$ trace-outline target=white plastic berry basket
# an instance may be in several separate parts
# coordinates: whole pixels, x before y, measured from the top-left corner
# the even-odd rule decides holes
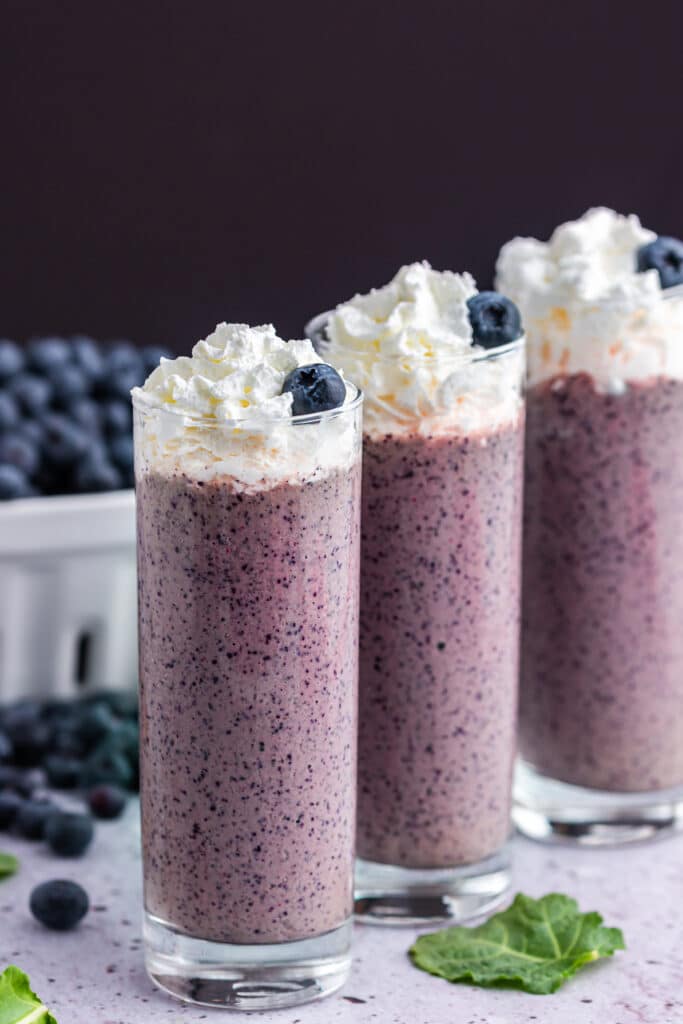
[[[99,494],[33,498],[0,504],[0,702],[25,696],[69,696],[103,688],[124,688],[137,684],[137,605],[135,551],[135,505],[133,490]]]

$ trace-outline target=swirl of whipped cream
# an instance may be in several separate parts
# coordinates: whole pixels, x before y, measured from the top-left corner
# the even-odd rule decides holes
[[[191,357],[163,359],[141,388],[132,389],[134,404],[146,418],[142,439],[143,462],[153,470],[173,474],[182,473],[194,479],[229,478],[238,489],[266,489],[282,481],[301,482],[320,478],[338,469],[349,468],[356,456],[358,439],[354,415],[333,410],[313,418],[292,418],[292,394],[281,394],[285,378],[294,368],[322,362],[309,340],[284,341],[277,336],[272,324],[253,328],[243,324],[220,323],[212,334],[194,346]],[[344,409],[357,399],[357,388],[347,385]]]
[[[390,434],[416,434],[467,433],[491,429],[518,418],[521,404],[519,385],[523,364],[523,344],[517,343],[498,357],[474,344],[466,301],[478,292],[471,274],[433,270],[427,261],[402,267],[387,285],[338,305],[325,320],[325,337],[318,346],[325,358],[356,383],[364,393],[364,433],[376,438]]]
[[[531,238],[515,238],[502,247],[497,263],[496,285],[518,305],[526,327],[530,383],[585,372],[592,376],[598,389],[618,394],[626,388],[626,381],[647,379],[661,375],[683,379],[683,299],[678,295],[662,289],[657,271],[637,272],[636,250],[656,237],[655,233],[642,227],[636,215],[622,216],[607,208],[592,208],[578,220],[559,225],[547,243]]]

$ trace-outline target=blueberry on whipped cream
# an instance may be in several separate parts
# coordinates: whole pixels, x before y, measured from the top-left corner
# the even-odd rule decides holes
[[[683,300],[670,288],[678,282],[683,265],[683,245],[672,239],[658,238],[654,232],[642,226],[636,215],[623,216],[608,208],[594,208],[576,220],[559,225],[547,241],[520,236],[502,246],[496,266],[496,287],[515,302],[521,312],[526,332],[530,384],[585,373],[591,377],[597,390],[615,394],[624,392],[627,382],[658,377],[683,378],[683,346],[679,343],[683,328]]]
[[[471,297],[467,302],[474,343],[482,346],[487,349],[493,349],[513,342],[521,337],[522,333],[521,317],[517,308],[509,299],[497,292],[491,291],[483,291]]]
[[[655,240],[640,247],[637,251],[637,271],[642,272],[654,269],[658,272],[662,289],[665,289],[683,284],[683,242],[675,238],[664,236],[658,236]]]
[[[478,292],[471,274],[436,270],[424,261],[402,267],[388,284],[342,302],[329,314],[322,337],[319,317],[308,328],[318,342],[325,359],[361,388],[364,395],[364,432],[369,436],[467,433],[514,421],[519,414],[519,377],[524,346],[504,360],[488,359],[488,350],[521,337],[521,323],[514,307],[501,296]]]
[[[343,405],[346,395],[346,387],[342,378],[334,368],[324,363],[317,363],[296,368],[287,375],[282,387],[282,393],[292,393],[291,414],[296,416],[332,410]]]
[[[155,429],[146,429],[142,464],[168,474],[181,472],[202,480],[226,477],[245,489],[271,487],[282,481],[307,481],[352,465],[355,449],[353,417],[322,417],[302,430],[292,430],[298,415],[338,408],[354,402],[358,391],[330,366],[326,366],[309,341],[279,339],[272,325],[254,326],[222,323],[205,339],[196,342],[191,356],[163,359],[142,387],[133,390],[134,404],[140,414],[156,419]]]

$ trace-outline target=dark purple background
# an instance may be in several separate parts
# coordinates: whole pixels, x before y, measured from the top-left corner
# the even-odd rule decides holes
[[[6,0],[0,9],[0,251],[1,255],[0,334],[23,338],[33,333],[88,331],[97,336],[163,342],[185,351],[220,319],[275,323],[284,335],[300,334],[305,318],[354,292],[387,281],[401,263],[426,257],[438,268],[469,269],[486,285],[499,244],[515,233],[547,235],[554,225],[600,202],[640,214],[647,226],[683,236],[683,134],[681,130],[683,10],[680,0],[631,7],[623,2],[560,4],[530,0],[492,3],[488,0],[297,2],[130,3]]]

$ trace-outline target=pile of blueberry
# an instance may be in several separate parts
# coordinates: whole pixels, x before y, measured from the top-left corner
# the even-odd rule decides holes
[[[138,788],[138,706],[136,693],[111,691],[71,701],[58,699],[44,700],[24,699],[0,709],[0,832],[9,831],[28,840],[44,842],[59,857],[78,857],[85,853],[94,836],[94,819],[113,819],[121,816],[127,801],[127,792]],[[58,879],[42,883],[31,892],[30,907],[35,917],[49,928],[63,930],[74,927],[88,911],[88,897],[83,888],[73,881]],[[56,791],[70,791],[81,803],[71,800],[68,807]]]
[[[138,788],[138,732],[136,695],[125,692],[111,692],[75,701],[26,699],[0,709],[0,830],[11,830],[29,840],[45,840],[54,852],[63,856],[76,856],[85,851],[93,836],[92,815],[99,818],[115,818],[123,811],[127,792]],[[66,811],[55,801],[51,790],[80,791],[89,813]]]
[[[140,385],[168,352],[156,347],[137,349],[127,341],[104,346],[86,337],[34,339],[23,348],[13,341],[0,340],[0,500],[46,495],[73,494],[116,490],[133,486],[133,458],[131,388]]]

